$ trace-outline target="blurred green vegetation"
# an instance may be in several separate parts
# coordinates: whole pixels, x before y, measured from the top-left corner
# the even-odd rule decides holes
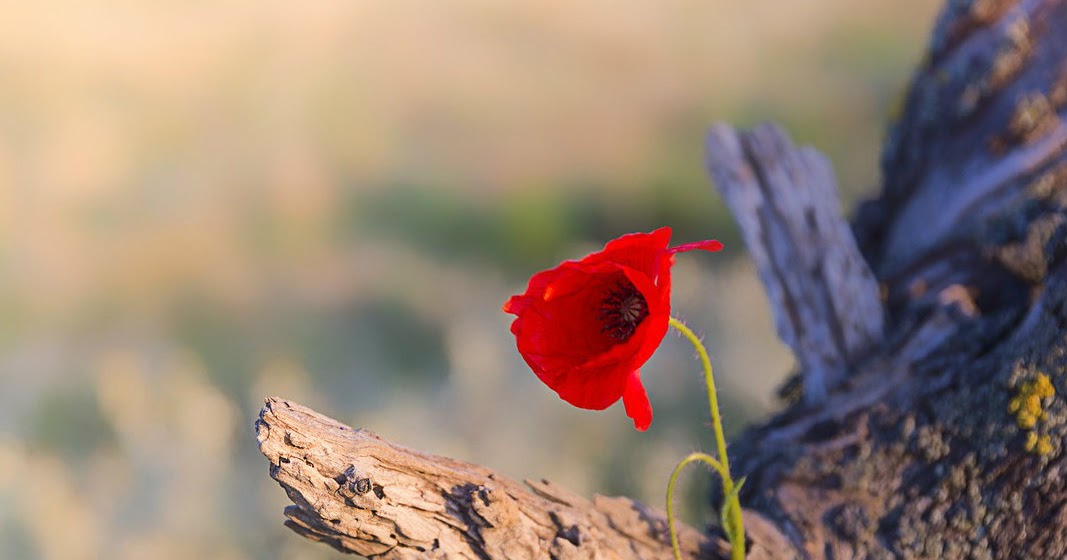
[[[496,267],[517,278],[527,274],[534,263],[551,263],[566,258],[577,258],[581,255],[568,255],[564,252],[574,240],[610,239],[631,231],[649,231],[670,223],[677,238],[695,240],[715,230],[717,238],[736,247],[740,239],[725,207],[708,188],[695,188],[704,178],[679,177],[651,179],[648,188],[633,192],[624,197],[599,197],[594,193],[605,192],[606,187],[580,185],[522,189],[507,193],[495,200],[457,198],[450,190],[425,186],[403,185],[372,193],[353,203],[348,220],[353,238],[388,239],[413,246],[426,253]]]
[[[0,7],[0,536],[0,558],[328,558],[334,551],[296,536],[281,525],[285,498],[256,449],[252,423],[265,396],[282,395],[406,445],[492,466],[515,478],[546,476],[581,493],[628,494],[659,506],[672,465],[690,450],[711,448],[699,368],[684,342],[671,335],[643,371],[656,416],[648,433],[636,433],[618,405],[604,412],[576,411],[540,384],[517,355],[501,305],[532,273],[581,256],[620,234],[671,225],[676,243],[718,237],[726,252],[679,257],[674,280],[675,312],[708,337],[730,434],[774,410],[773,388],[792,365],[772,334],[768,312],[734,225],[703,173],[702,136],[711,120],[746,125],[773,118],[830,156],[838,171],[846,208],[874,187],[883,116],[916,62],[936,6],[927,1],[760,3],[686,0],[497,3],[478,0],[295,3],[234,0],[211,3],[80,3],[51,0]],[[700,525],[715,517],[703,502],[709,475],[687,474],[684,517]]]

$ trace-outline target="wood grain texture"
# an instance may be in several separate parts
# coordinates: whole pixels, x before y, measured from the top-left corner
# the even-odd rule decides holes
[[[778,336],[792,349],[800,367],[808,404],[821,403],[846,376],[849,368],[883,335],[883,313],[878,284],[857,247],[847,222],[841,214],[832,167],[824,155],[811,148],[795,148],[781,129],[771,123],[741,133],[723,124],[712,125],[706,139],[706,160],[709,173],[736,220],[770,301]]]
[[[268,397],[256,425],[259,447],[270,463],[270,474],[285,490],[293,504],[285,509],[286,525],[303,536],[327,543],[338,550],[381,559],[434,558],[465,559],[597,559],[616,560],[672,558],[664,513],[627,498],[596,496],[590,501],[546,480],[529,480],[523,485],[487,468],[452,459],[406,449],[366,431],[350,428],[300,405],[281,399]],[[782,536],[756,513],[744,513],[753,547],[749,558],[770,560],[796,557]],[[708,536],[682,524],[678,534],[686,558],[725,558],[729,547],[722,539]]]

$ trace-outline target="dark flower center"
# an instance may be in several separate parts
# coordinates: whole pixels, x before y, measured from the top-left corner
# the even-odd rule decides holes
[[[598,317],[603,323],[602,331],[621,341],[629,339],[634,333],[636,329],[648,314],[648,306],[645,297],[628,281],[620,281],[608,294],[602,302],[599,309]]]

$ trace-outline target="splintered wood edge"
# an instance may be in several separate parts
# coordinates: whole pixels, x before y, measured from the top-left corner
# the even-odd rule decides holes
[[[591,501],[544,479],[522,484],[485,467],[401,447],[366,430],[354,429],[296,403],[273,397],[267,399],[255,425],[260,450],[270,463],[270,474],[285,490],[293,504],[285,509],[286,525],[304,537],[324,542],[342,551],[380,558],[544,558],[547,551],[554,558],[671,558],[665,515],[660,509],[648,507],[628,498],[596,496]],[[793,558],[777,530],[762,518],[750,522],[759,530],[748,534],[755,544],[749,558]],[[729,550],[726,543],[679,523],[679,537],[685,557],[716,558]],[[746,521],[759,515],[746,510]]]
[[[706,139],[706,165],[714,183],[735,218],[771,304],[778,336],[792,349],[803,370],[806,397],[812,402],[822,402],[829,391],[843,380],[852,364],[875,344],[883,335],[884,315],[878,283],[859,250],[848,224],[841,214],[832,167],[824,156],[810,147],[795,148],[782,128],[768,123],[749,131],[738,131],[724,123],[711,126]]]

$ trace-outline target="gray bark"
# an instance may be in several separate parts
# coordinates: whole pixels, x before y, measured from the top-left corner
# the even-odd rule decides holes
[[[749,477],[741,503],[771,518],[805,558],[1067,558],[1067,491],[1063,445],[1067,430],[1067,258],[1067,129],[1063,122],[1067,91],[1067,7],[1063,1],[950,2],[935,27],[929,54],[915,76],[900,117],[891,127],[883,154],[883,193],[860,208],[854,226],[860,249],[880,285],[886,321],[882,337],[867,352],[845,360],[844,378],[821,403],[797,403],[766,424],[751,429],[732,445],[738,471]],[[804,345],[794,345],[805,391],[815,383]],[[848,245],[829,243],[819,246],[830,261]],[[1034,387],[1043,378],[1050,381],[1056,395],[1035,395]],[[826,308],[817,298],[801,297],[795,304]],[[826,290],[839,294],[831,275]]]
[[[826,157],[811,148],[794,148],[780,128],[768,124],[741,135],[721,123],[712,127],[706,141],[707,164],[713,180],[734,215],[774,310],[774,322],[780,338],[792,348],[805,376],[803,390],[809,404],[820,404],[845,377],[849,368],[883,336],[883,313],[878,284],[857,247],[847,223],[841,215],[832,168]]]

